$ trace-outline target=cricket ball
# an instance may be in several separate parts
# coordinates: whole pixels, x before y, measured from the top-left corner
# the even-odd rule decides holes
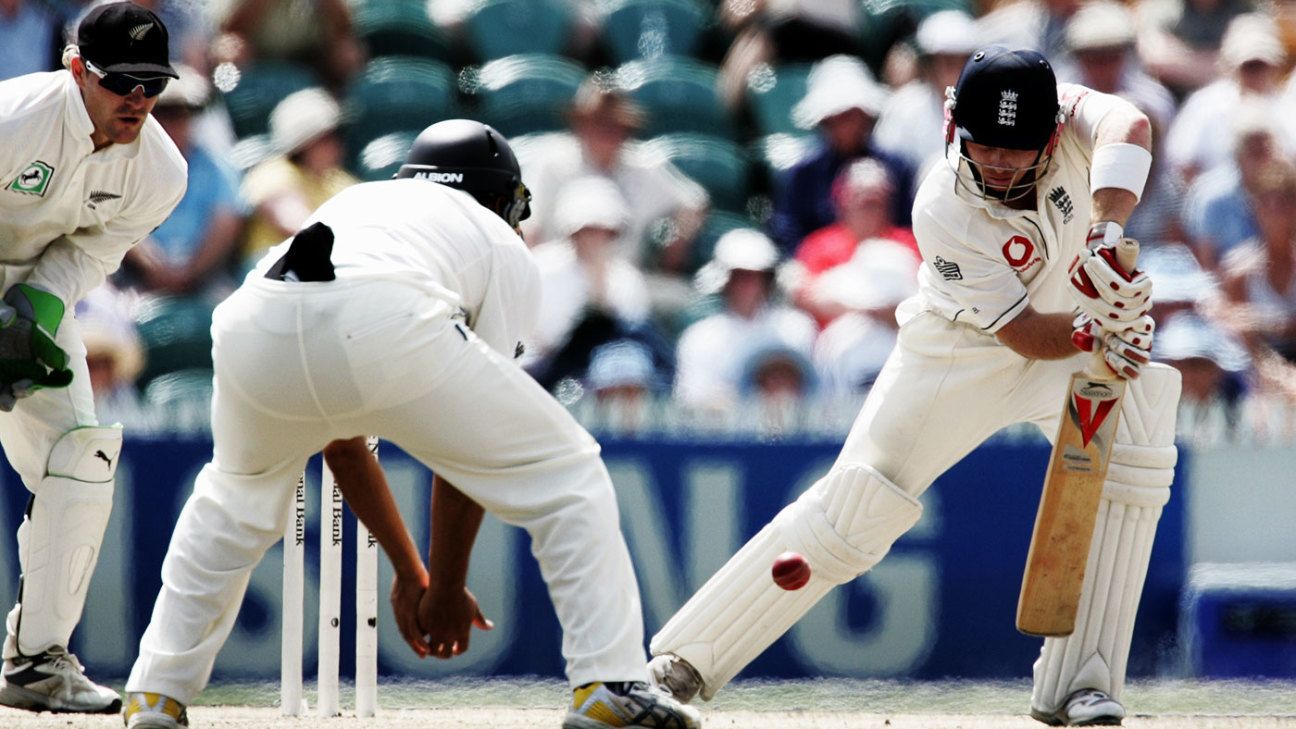
[[[785,590],[792,591],[800,589],[807,584],[811,576],[811,568],[803,556],[795,552],[788,551],[777,556],[772,564],[771,575],[776,585]]]

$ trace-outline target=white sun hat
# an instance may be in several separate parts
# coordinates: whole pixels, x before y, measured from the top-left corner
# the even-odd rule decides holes
[[[822,60],[813,67],[807,79],[807,93],[793,108],[793,121],[802,129],[812,129],[825,119],[851,109],[860,109],[874,118],[880,114],[888,98],[888,91],[875,80],[874,76],[860,59],[847,55],[835,55]]]
[[[341,117],[341,110],[335,99],[323,88],[308,88],[296,92],[286,97],[276,105],[270,116],[270,129],[272,145],[276,152],[287,155],[292,154],[319,137],[338,128]]]

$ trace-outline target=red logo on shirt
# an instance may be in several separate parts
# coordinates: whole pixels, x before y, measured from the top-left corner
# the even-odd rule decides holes
[[[1035,257],[1035,246],[1029,238],[1019,235],[1014,235],[1002,246],[1002,252],[1005,259],[1014,269],[1021,271],[1039,259]]]

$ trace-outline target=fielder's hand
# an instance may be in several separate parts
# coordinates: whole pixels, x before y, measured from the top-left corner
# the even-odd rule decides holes
[[[482,630],[492,630],[495,624],[483,615],[474,596],[466,587],[442,590],[433,587],[425,591],[418,607],[418,623],[420,632],[431,655],[441,659],[449,659],[468,650],[471,630],[474,626]]]
[[[1140,368],[1150,361],[1150,357],[1155,323],[1151,317],[1144,315],[1121,331],[1113,332],[1096,324],[1088,314],[1082,313],[1075,318],[1072,341],[1079,350],[1092,353],[1099,347],[1105,363],[1115,374],[1124,379],[1138,379]]]
[[[1118,332],[1130,326],[1149,312],[1152,306],[1151,294],[1152,282],[1142,270],[1125,271],[1117,259],[1116,246],[1123,238],[1123,229],[1119,224],[1112,222],[1100,222],[1091,227],[1088,247],[1078,255],[1069,268],[1070,290],[1080,309],[1109,331]]]
[[[64,313],[64,303],[52,294],[27,284],[16,284],[6,293],[0,306],[0,383],[5,383],[0,398],[0,409],[9,410],[14,406],[8,400],[24,397],[43,387],[64,387],[70,384],[73,375],[67,364],[67,355],[54,341]]]

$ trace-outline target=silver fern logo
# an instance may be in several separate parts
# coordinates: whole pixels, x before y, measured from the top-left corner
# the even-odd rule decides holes
[[[149,22],[132,27],[128,32],[131,38],[135,41],[142,41],[147,34],[154,27],[153,23]]]

